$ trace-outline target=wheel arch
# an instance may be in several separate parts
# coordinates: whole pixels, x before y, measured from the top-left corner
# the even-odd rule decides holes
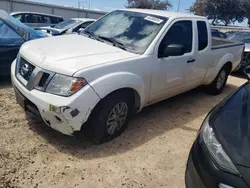
[[[132,73],[124,72],[117,72],[119,73],[114,73],[107,75],[104,76],[88,84],[90,84],[90,85],[98,95],[100,97],[101,101],[106,98],[106,97],[115,93],[123,90],[128,92],[133,93],[135,105],[136,109],[141,110],[144,106],[146,99],[145,85],[143,81],[139,76]]]
[[[221,69],[225,67],[226,67],[228,75],[229,74],[231,74],[233,66],[233,63],[230,61],[229,61],[225,63]]]
[[[222,68],[226,67],[228,72],[226,73],[231,74],[233,66],[233,56],[230,54],[225,54],[227,55],[223,56],[214,68],[209,68],[205,77],[205,80],[204,85],[208,85],[213,82],[216,77],[221,70]]]
[[[133,109],[136,113],[141,107],[141,98],[139,94],[135,89],[127,87],[123,88],[120,88],[116,90],[115,90],[108,94],[99,101],[93,110],[99,105],[101,104],[103,100],[104,100],[108,97],[112,96],[113,95],[119,95],[123,94],[124,96],[124,94],[129,97],[131,97],[131,99],[133,103]]]
[[[113,91],[105,96],[105,97],[100,100],[92,110],[89,116],[87,121],[86,121],[85,125],[82,125],[81,130],[84,130],[86,126],[87,127],[87,131],[89,131],[89,123],[93,120],[94,116],[103,103],[105,99],[112,96],[113,95],[118,95],[122,94],[131,97],[133,103],[134,109],[133,109],[135,112],[139,110],[140,109],[141,99],[139,94],[135,89],[126,87],[125,88],[121,88],[114,91]]]

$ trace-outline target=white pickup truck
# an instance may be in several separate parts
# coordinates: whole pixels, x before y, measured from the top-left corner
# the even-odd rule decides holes
[[[80,35],[70,35],[41,39],[25,43],[21,48],[18,56],[12,65],[11,76],[18,103],[26,110],[41,116],[46,124],[56,130],[68,135],[73,135],[73,133],[84,129],[95,142],[100,143],[110,140],[118,136],[123,132],[132,113],[141,111],[144,107],[192,89],[201,85],[205,85],[208,91],[213,94],[221,93],[226,83],[229,74],[237,67],[241,60],[244,44],[211,38],[210,27],[206,18],[192,15],[153,10],[126,9],[111,12],[90,26]]]

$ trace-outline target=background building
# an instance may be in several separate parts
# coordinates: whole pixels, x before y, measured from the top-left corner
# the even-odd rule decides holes
[[[0,9],[2,9],[9,13],[13,12],[22,11],[36,12],[43,13],[52,14],[61,16],[65,19],[73,18],[78,17],[85,18],[92,18],[96,19],[106,14],[106,12],[98,11],[94,10],[82,9],[68,7],[49,4],[40,3],[23,0],[0,0]]]

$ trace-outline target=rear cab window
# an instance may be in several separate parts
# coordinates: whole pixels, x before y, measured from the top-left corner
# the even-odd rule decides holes
[[[197,21],[198,37],[198,50],[201,51],[205,49],[206,47],[207,49],[208,43],[208,30],[207,25],[205,21]]]

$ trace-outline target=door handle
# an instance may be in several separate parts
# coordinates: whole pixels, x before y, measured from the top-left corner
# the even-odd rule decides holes
[[[195,62],[195,59],[191,58],[187,61],[187,63],[191,63]]]

